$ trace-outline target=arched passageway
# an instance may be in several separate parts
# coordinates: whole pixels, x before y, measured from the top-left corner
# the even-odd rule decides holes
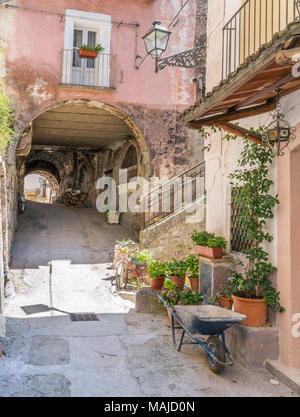
[[[118,228],[113,234],[110,227],[104,227],[106,218],[96,210],[96,200],[100,190],[96,190],[96,181],[103,176],[110,176],[115,179],[118,187],[119,170],[128,169],[128,180],[137,175],[149,178],[151,173],[150,154],[147,144],[141,132],[132,119],[122,111],[112,106],[100,102],[84,100],[72,100],[67,102],[58,103],[35,117],[32,123],[32,128],[26,128],[24,134],[30,135],[31,145],[27,156],[19,158],[19,172],[25,179],[35,175],[45,179],[49,183],[51,190],[48,202],[57,204],[53,207],[38,204],[39,200],[27,204],[24,215],[19,216],[19,223],[14,246],[12,263],[16,268],[23,267],[44,265],[53,260],[68,260],[74,263],[94,263],[108,260],[108,251],[112,254],[115,241],[128,237],[137,239],[140,220],[138,214],[122,213],[120,226],[112,226]],[[81,193],[87,196],[84,203],[79,210],[68,211],[63,205],[65,193]],[[94,241],[100,250],[96,252],[89,238],[95,232]],[[26,192],[27,184],[24,180],[19,192]],[[26,240],[26,250],[20,248]],[[121,225],[129,226],[129,231]],[[32,247],[38,248],[31,253]],[[47,239],[43,240],[47,234]]]
[[[57,179],[53,174],[46,170],[40,169],[35,169],[27,173],[24,179],[24,191],[25,199],[28,200],[47,203],[52,204],[56,202],[56,197],[58,193],[59,189],[59,183]]]

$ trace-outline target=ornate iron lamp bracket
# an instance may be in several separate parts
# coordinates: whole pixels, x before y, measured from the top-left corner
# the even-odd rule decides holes
[[[298,16],[296,16],[296,20],[299,20],[300,18],[300,0],[295,0],[295,6],[298,13]]]
[[[284,155],[284,151],[290,143],[294,141],[296,137],[296,129],[291,127],[290,123],[286,120],[283,113],[281,113],[280,96],[280,87],[276,91],[276,107],[275,111],[270,113],[271,118],[273,119],[267,127],[266,131],[262,139],[263,143],[271,149],[273,150],[273,155],[278,157]]]
[[[206,62],[206,45],[204,44],[193,49],[189,50],[164,58],[156,59],[156,67],[155,71],[163,70],[165,67],[170,66],[172,67],[177,66],[185,68],[191,68],[199,66],[204,66]]]

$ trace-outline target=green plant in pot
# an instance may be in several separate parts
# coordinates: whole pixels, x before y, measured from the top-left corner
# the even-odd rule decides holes
[[[177,285],[178,289],[182,291],[184,287],[188,267],[185,261],[177,261],[177,260],[173,258],[173,262],[172,263],[168,263],[166,269],[166,273],[173,282]]]
[[[148,271],[150,279],[150,284],[152,288],[158,290],[162,288],[165,279],[166,273],[166,263],[160,263],[156,261],[153,260],[149,263],[148,267]]]
[[[95,59],[97,57],[98,53],[102,52],[105,49],[100,45],[102,44],[98,44],[94,46],[89,46],[85,44],[84,44],[79,47],[79,56],[83,58]]]
[[[278,195],[271,195],[271,189],[273,182],[269,177],[269,172],[273,159],[273,153],[271,149],[244,139],[244,148],[238,162],[238,168],[230,176],[232,187],[239,187],[239,192],[234,194],[234,198],[239,207],[239,213],[238,225],[240,232],[249,243],[250,249],[244,250],[246,261],[240,262],[243,267],[242,271],[234,267],[231,271],[227,288],[232,294],[235,310],[248,316],[247,320],[242,323],[249,326],[263,326],[267,320],[267,305],[273,307],[279,312],[283,312],[284,308],[280,305],[279,294],[270,281],[270,276],[276,269],[269,260],[269,255],[263,247],[266,242],[270,243],[273,238],[266,229],[266,222],[273,217],[273,210],[278,203]],[[256,132],[263,135],[263,127]]]
[[[175,305],[196,305],[200,304],[203,300],[202,296],[197,292],[193,292],[189,289],[183,291],[179,290],[176,284],[169,279],[165,279],[162,289],[162,293],[161,294],[164,299],[173,310]],[[171,314],[168,309],[168,315],[171,322]],[[177,324],[176,319],[174,324]]]
[[[151,254],[147,249],[142,249],[144,250],[134,252],[131,256],[131,263],[147,265],[148,264],[153,260],[153,258]]]
[[[233,303],[231,291],[230,290],[226,288],[223,292],[217,292],[216,295],[216,299],[219,305],[228,309],[231,310],[232,308]]]
[[[225,238],[220,236],[216,236],[214,233],[210,233],[206,231],[201,232],[193,231],[191,238],[194,244],[197,245],[198,251],[201,256],[205,256],[210,258],[217,259],[222,258],[223,254],[223,249],[226,249],[227,244]]]
[[[185,262],[188,268],[187,273],[188,271],[188,275],[190,282],[191,287],[193,291],[198,291],[199,289],[199,260],[195,255],[191,254],[186,258]]]

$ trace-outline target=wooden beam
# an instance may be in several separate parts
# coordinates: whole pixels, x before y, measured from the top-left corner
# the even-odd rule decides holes
[[[246,138],[247,135],[247,140],[263,145],[262,139],[261,135],[257,134],[246,129],[240,126],[227,122],[221,122],[216,124],[216,126],[228,132],[243,138]]]
[[[274,110],[276,104],[274,98],[266,103],[258,106],[251,107],[237,111],[230,111],[223,113],[204,118],[188,123],[187,126],[192,129],[199,129],[206,125],[210,125],[215,123],[232,121],[242,119],[240,118],[245,118],[268,112]]]
[[[295,78],[292,74],[293,73],[289,73],[288,75],[283,78],[279,80],[278,80],[267,87],[263,88],[259,93],[256,92],[252,95],[251,95],[237,105],[235,106],[233,110],[238,110],[253,103],[262,98],[269,93],[275,90],[279,87],[292,81],[296,79]]]
[[[300,61],[300,47],[295,47],[297,48],[293,48],[280,51],[276,54],[275,60],[277,64],[277,65],[284,66],[289,65],[291,66]]]

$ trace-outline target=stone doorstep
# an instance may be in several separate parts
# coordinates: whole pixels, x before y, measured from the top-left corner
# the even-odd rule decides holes
[[[276,377],[283,383],[289,387],[295,392],[300,395],[300,368],[292,368],[287,366],[283,364],[278,360],[266,360],[265,366],[268,371]]]
[[[275,327],[248,327],[239,324],[230,328],[226,332],[226,341],[235,359],[243,365],[243,366],[260,369],[265,368],[265,360],[277,360],[279,357],[279,330]]]

